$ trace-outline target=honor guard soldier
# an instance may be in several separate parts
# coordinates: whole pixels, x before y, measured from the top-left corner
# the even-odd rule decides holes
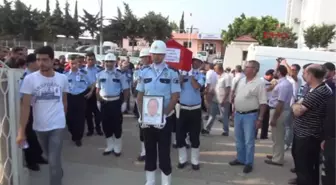
[[[96,93],[99,98],[101,106],[102,122],[103,130],[106,138],[106,142],[107,146],[103,154],[104,155],[108,155],[113,152],[117,157],[120,156],[122,147],[122,142],[121,138],[122,134],[122,112],[126,110],[127,103],[121,101],[120,97],[120,93],[123,92],[124,100],[128,99],[130,92],[129,93],[130,88],[126,76],[122,74],[120,70],[116,69],[116,55],[110,53],[105,56],[105,65],[106,69],[97,74]]]
[[[67,76],[69,85],[69,92],[67,96],[68,104],[68,109],[66,117],[66,121],[68,129],[72,136],[72,141],[74,141],[76,146],[80,147],[82,144],[82,138],[84,133],[85,127],[85,113],[87,105],[86,101],[94,95],[94,86],[90,81],[86,71],[84,69],[80,69],[80,64],[78,58],[74,59],[76,60],[71,60],[70,64],[70,70],[64,74]]]
[[[28,148],[24,149],[24,154],[27,166],[30,170],[35,171],[39,171],[40,169],[39,163],[40,164],[46,164],[47,162],[42,156],[42,150],[37,138],[35,131],[33,129],[33,115],[32,106],[30,109],[30,113],[28,121],[25,132],[26,133]],[[27,67],[23,75],[20,80],[20,86],[21,86],[24,79],[29,74],[38,70],[38,66],[36,62],[36,58],[35,54],[30,54],[27,56],[26,63]],[[20,94],[20,98],[22,98],[23,94]]]
[[[94,114],[95,128],[95,129],[98,135],[103,135],[103,133],[101,130],[101,123],[100,112],[97,105],[97,99],[94,95],[87,99],[86,118],[86,119],[88,130],[87,136],[92,136],[94,131],[93,116]],[[85,69],[87,72],[87,74],[91,83],[90,85],[94,84],[96,81],[96,74],[103,70],[103,68],[97,65],[96,62],[95,54],[92,52],[90,52],[86,54],[86,64],[87,62]]]
[[[138,83],[140,79],[140,75],[142,71],[150,66],[150,57],[149,48],[143,48],[140,52],[140,56],[139,56],[141,60],[140,63],[142,65],[139,70],[138,70],[134,72],[134,76],[135,88]],[[144,143],[143,129],[142,129],[139,124],[139,133],[141,145],[141,150],[140,154],[138,158],[138,161],[143,161],[145,160],[146,152],[145,148]],[[134,109],[139,112],[138,109],[137,103],[136,101]],[[135,92],[135,96],[137,96],[137,92]],[[138,114],[139,116],[139,113]]]
[[[164,113],[163,124],[154,127],[146,125],[142,121],[141,116],[138,120],[144,130],[144,134],[146,154],[145,162],[146,180],[146,185],[155,185],[155,174],[157,162],[157,155],[159,158],[159,166],[161,170],[161,185],[171,185],[171,173],[172,171],[170,155],[171,141],[171,135],[173,123],[173,117],[175,105],[178,100],[181,89],[178,74],[176,70],[170,68],[165,64],[164,59],[166,52],[166,45],[163,41],[157,40],[152,43],[150,50],[153,62],[150,67],[143,69],[140,75],[141,80],[139,82],[137,86],[138,94],[137,99],[140,112],[142,112],[143,96],[149,95],[150,96],[164,96],[163,109]]]
[[[180,112],[177,127],[177,143],[179,159],[178,168],[184,168],[187,163],[187,159],[186,140],[187,134],[189,134],[191,145],[191,162],[193,170],[199,170],[199,154],[200,136],[202,115],[201,106],[201,99],[200,88],[205,84],[204,79],[202,75],[199,70],[202,64],[202,60],[201,56],[197,56],[192,58],[192,69],[188,72],[182,73],[182,90],[180,96]]]

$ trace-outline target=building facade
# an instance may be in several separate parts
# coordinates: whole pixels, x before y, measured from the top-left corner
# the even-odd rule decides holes
[[[286,15],[286,25],[293,28],[293,30],[298,36],[298,48],[306,48],[304,42],[304,38],[303,36],[304,30],[313,25],[320,25],[324,23],[327,24],[336,24],[336,18],[335,14],[336,0],[287,0]],[[336,49],[336,38],[333,43],[329,45],[328,49]]]
[[[199,51],[208,51],[210,55],[214,54],[219,55],[223,54],[224,50],[223,41],[220,34],[197,33],[196,33],[172,33],[172,39],[176,40],[176,41],[190,50],[194,53],[196,53]],[[149,47],[149,44],[143,39],[137,39],[137,41],[133,43],[131,42],[127,39],[123,39],[123,48],[129,51],[133,50],[132,49],[132,44],[134,48],[134,50],[140,50],[143,48]]]

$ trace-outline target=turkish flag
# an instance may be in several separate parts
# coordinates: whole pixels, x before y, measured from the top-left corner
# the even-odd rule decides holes
[[[182,45],[173,39],[171,39],[166,42],[167,48],[166,56],[165,58],[165,62],[171,67],[178,70],[190,71],[192,62],[192,57],[193,53]]]

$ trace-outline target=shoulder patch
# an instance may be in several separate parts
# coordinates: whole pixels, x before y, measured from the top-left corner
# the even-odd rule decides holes
[[[21,75],[20,79],[23,80],[27,74],[27,72],[24,72],[22,76]]]
[[[116,70],[117,72],[121,72],[122,74],[122,71],[121,70],[117,68]]]

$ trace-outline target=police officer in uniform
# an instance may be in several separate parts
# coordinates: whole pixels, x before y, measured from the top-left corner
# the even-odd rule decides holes
[[[141,60],[140,62],[142,65],[140,69],[136,71],[135,70],[134,76],[135,88],[139,81],[141,72],[150,66],[150,57],[149,48],[143,48],[140,52],[140,56],[139,56]],[[138,161],[143,161],[145,160],[146,152],[145,148],[144,143],[143,129],[142,129],[139,124],[139,131],[141,146],[141,151],[139,156],[138,157]],[[135,105],[134,110],[137,111],[139,116],[140,116],[139,113],[137,103],[136,101]],[[137,92],[135,92],[135,96],[137,96]],[[140,113],[141,115],[141,112]]]
[[[127,105],[126,101],[122,102],[120,98],[120,93],[123,92],[123,100],[127,100],[129,96],[130,92],[129,93],[130,88],[127,82],[127,77],[118,69],[116,69],[116,57],[113,53],[108,53],[105,57],[105,65],[106,69],[97,74],[96,91],[97,97],[99,98],[101,106],[102,122],[103,130],[106,138],[106,142],[107,146],[103,154],[104,155],[108,155],[113,152],[117,157],[121,155],[122,141],[121,142],[122,130],[122,112],[126,111]]]
[[[95,125],[95,129],[98,135],[103,135],[103,133],[101,130],[101,123],[100,112],[97,105],[97,101],[96,96],[92,95],[91,97],[87,99],[86,118],[86,119],[88,130],[87,136],[92,136],[94,131],[93,116],[94,114]],[[86,61],[87,65],[86,65],[85,69],[87,72],[87,74],[91,83],[90,85],[93,85],[96,81],[96,74],[103,70],[101,66],[96,65],[96,61],[95,54],[91,52],[90,52],[86,54]]]
[[[94,95],[94,87],[90,81],[86,71],[84,69],[80,69],[80,64],[78,58],[74,59],[76,60],[71,60],[70,64],[70,70],[64,74],[67,76],[69,84],[69,92],[67,96],[68,106],[66,118],[66,122],[68,127],[68,129],[72,136],[72,141],[74,141],[76,146],[80,147],[82,144],[82,138],[84,133],[85,125],[85,119],[86,103],[87,99]]]
[[[144,134],[146,154],[145,162],[146,180],[146,185],[155,185],[155,174],[157,162],[157,155],[159,158],[159,166],[161,170],[161,185],[171,185],[171,173],[172,171],[170,155],[172,126],[174,124],[172,120],[176,103],[178,100],[181,89],[179,81],[179,77],[177,71],[168,67],[163,60],[166,53],[166,45],[163,41],[157,40],[151,44],[150,52],[152,55],[153,64],[149,67],[142,70],[140,77],[141,77],[140,81],[137,86],[138,94],[137,98],[139,111],[142,112],[143,96],[150,95],[164,96],[164,103],[163,107],[164,111],[164,118],[162,124],[154,127],[143,124],[141,117],[138,120],[144,130]]]
[[[191,144],[191,162],[193,170],[199,170],[199,155],[200,136],[202,115],[201,106],[201,99],[200,88],[205,84],[204,79],[202,75],[199,70],[202,64],[202,60],[201,56],[197,56],[192,58],[192,69],[188,73],[186,72],[182,74],[181,85],[182,83],[182,90],[180,96],[180,112],[177,127],[177,143],[179,159],[178,168],[184,168],[187,163],[187,159],[186,140],[187,134],[189,133],[190,140]]]
[[[31,109],[28,121],[25,132],[26,132],[27,141],[28,145],[28,148],[24,149],[24,154],[26,162],[27,168],[28,168],[33,171],[39,171],[40,169],[39,163],[40,164],[47,164],[47,162],[42,156],[42,150],[37,138],[35,131],[33,129],[33,113],[32,108],[29,109]],[[27,67],[20,80],[20,87],[22,83],[22,82],[27,75],[38,70],[38,66],[36,62],[36,58],[35,54],[30,54],[27,56],[26,63]],[[20,94],[21,99],[22,98],[22,94]]]

